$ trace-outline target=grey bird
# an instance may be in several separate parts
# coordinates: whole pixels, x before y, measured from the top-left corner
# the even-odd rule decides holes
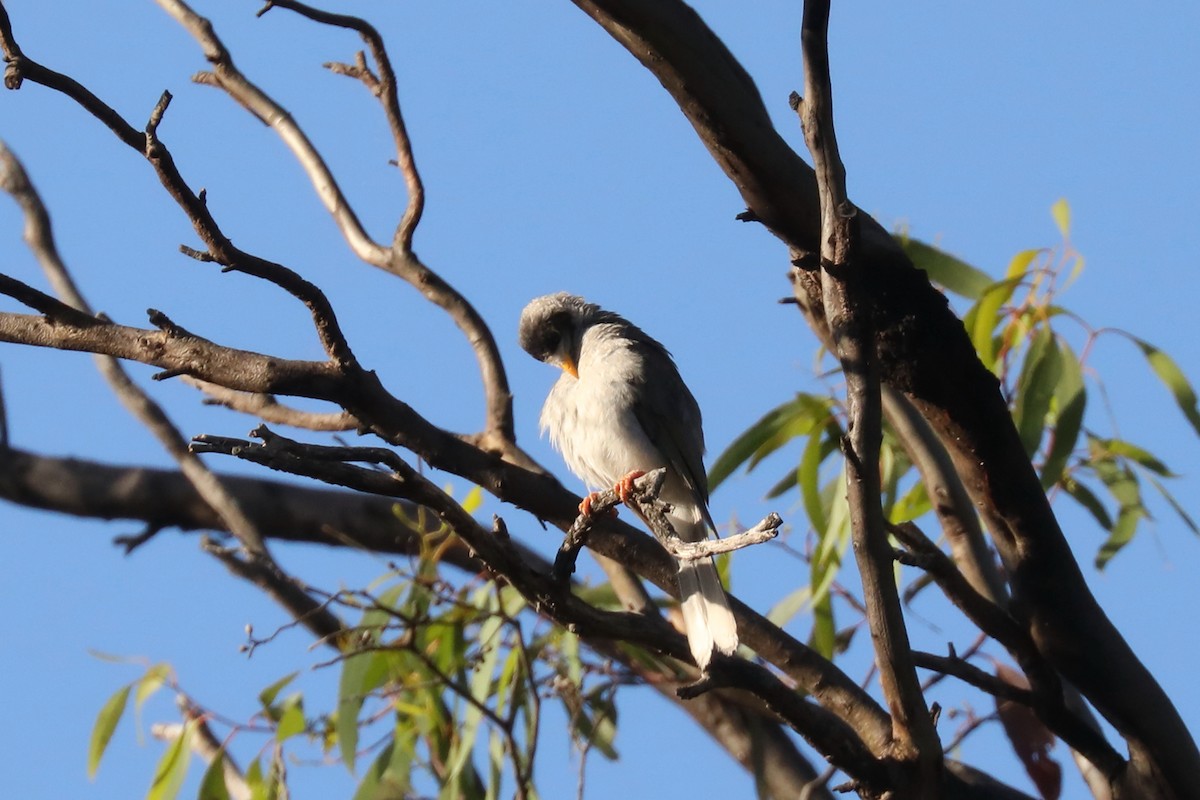
[[[680,539],[690,542],[705,540],[715,528],[707,506],[708,488],[703,463],[704,444],[700,409],[664,346],[621,316],[565,292],[536,298],[522,311],[519,328],[519,344],[536,359],[563,369],[547,398],[540,417],[541,428],[572,470],[592,490],[622,486],[628,491],[630,476],[665,467],[668,473],[659,497],[674,508],[668,517]],[[692,655],[702,670],[709,665],[714,650],[731,655],[739,645],[735,622],[711,558],[681,562],[678,575],[682,612]]]

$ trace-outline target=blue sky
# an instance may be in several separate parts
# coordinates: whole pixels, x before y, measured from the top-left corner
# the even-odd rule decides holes
[[[572,481],[537,433],[537,411],[554,375],[517,348],[514,325],[525,301],[544,292],[569,289],[622,312],[668,344],[704,410],[711,456],[768,409],[799,391],[822,391],[812,367],[815,342],[795,312],[774,303],[788,293],[786,252],[762,229],[734,221],[740,200],[656,81],[570,2],[343,3],[371,17],[388,39],[429,199],[415,245],[427,263],[466,293],[493,327],[508,362],[522,444]],[[1193,330],[1200,242],[1197,131],[1200,127],[1200,9],[1180,2],[1141,12],[1081,3],[863,3],[835,7],[831,48],[838,131],[852,199],[890,227],[902,226],[996,275],[1017,251],[1057,243],[1049,208],[1061,196],[1072,204],[1074,245],[1087,257],[1087,271],[1062,301],[1093,323],[1131,330],[1169,351],[1189,375],[1200,380],[1200,353]],[[237,652],[246,622],[263,632],[285,621],[280,611],[198,552],[195,538],[166,534],[126,559],[109,539],[136,530],[126,523],[87,523],[2,505],[4,615],[0,699],[9,716],[0,780],[15,796],[123,798],[142,794],[160,751],[124,722],[95,784],[84,772],[88,730],[103,700],[137,669],[97,661],[88,649],[172,663],[197,699],[233,714],[250,713],[256,691],[312,656],[302,635],[286,636],[248,660]],[[409,288],[354,261],[277,137],[217,91],[188,82],[205,65],[196,45],[150,2],[97,14],[89,2],[7,2],[18,39],[30,56],[81,81],[140,126],[164,88],[176,95],[160,133],[238,246],[287,264],[327,288],[360,355],[394,392],[446,428],[473,430],[483,416],[478,381],[468,348],[451,324]],[[63,254],[93,305],[125,323],[141,325],[148,306],[221,343],[294,357],[321,356],[303,308],[266,285],[192,262],[176,252],[193,235],[140,158],[63,98],[28,84],[0,97],[0,135],[24,162],[51,209]],[[315,29],[278,10],[254,20],[255,2],[200,3],[244,72],[288,107],[320,147],[372,233],[387,236],[404,203],[384,124],[362,87],[321,70],[322,61],[351,59],[359,45],[351,35]],[[1091,584],[1103,605],[1174,698],[1193,731],[1200,731],[1200,703],[1193,672],[1200,543],[1163,507],[1155,522]],[[108,394],[85,356],[0,348],[9,427],[16,446],[52,454],[166,466],[168,460]],[[618,763],[589,762],[590,797],[636,794],[653,783],[661,797],[752,796],[746,774],[648,693],[628,692],[623,699]],[[1200,444],[1131,346],[1105,339],[1093,357],[1122,436],[1154,450],[1182,477],[1174,486],[1193,514]],[[800,86],[797,2],[710,3],[695,6],[754,76],[781,130],[803,147],[786,95]],[[715,518],[755,520],[774,507],[801,528],[804,515],[788,501],[766,505],[760,496],[795,453],[783,453],[765,472],[732,478],[712,499]],[[357,586],[385,570],[381,561],[300,547],[279,550],[282,563],[317,584]],[[805,576],[766,552],[738,557],[733,590],[765,610]],[[203,407],[184,385],[155,385],[185,433],[241,435],[250,420]],[[44,286],[22,243],[16,209],[0,201],[0,248],[6,273]],[[546,797],[567,796],[577,777],[560,735],[547,733],[540,775]],[[338,768],[293,770],[295,798],[349,795],[350,781]],[[1103,535],[1086,518],[1063,506],[1063,524],[1080,560],[1089,565]],[[914,634],[928,650],[968,635],[939,618],[940,630],[914,622]],[[1004,743],[987,730],[968,743],[963,757],[988,764]],[[333,695],[331,673],[304,677],[311,709]],[[509,525],[548,549],[554,538],[515,514]],[[171,717],[168,697],[146,708],[147,722]],[[1002,775],[1024,787],[1018,766],[996,756]],[[1064,797],[1085,796],[1072,776]],[[483,512],[509,513],[492,499]]]

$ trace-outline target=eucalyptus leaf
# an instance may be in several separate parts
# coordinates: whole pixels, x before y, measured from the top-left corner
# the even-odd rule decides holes
[[[115,692],[105,703],[98,715],[92,731],[88,751],[88,778],[94,778],[104,753],[119,722],[126,708],[132,686],[125,686]]]

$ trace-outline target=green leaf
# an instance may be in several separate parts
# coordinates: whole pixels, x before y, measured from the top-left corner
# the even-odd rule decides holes
[[[828,455],[837,447],[836,440],[829,427],[825,427],[824,432],[811,434],[802,454],[797,473],[797,477],[805,510],[814,531],[824,531],[828,526],[828,519],[820,487],[820,466]],[[836,435],[840,435],[840,431],[836,431]]]
[[[972,300],[978,300],[994,281],[988,274],[937,248],[906,236],[898,238],[902,248],[916,266],[925,272],[933,282],[954,293]]]
[[[1006,272],[1005,278],[1011,280],[1017,280],[1024,279],[1028,272],[1030,266],[1039,255],[1046,251],[1043,249],[1029,249],[1017,253],[1010,262]]]
[[[898,524],[915,520],[932,509],[932,504],[928,496],[924,483],[918,481],[892,506],[888,518],[891,523]]]
[[[1095,562],[1097,568],[1102,569],[1114,555],[1131,540],[1141,519],[1148,516],[1141,497],[1140,486],[1136,476],[1126,463],[1118,462],[1109,455],[1101,453],[1103,442],[1094,439],[1091,443],[1092,452],[1098,454],[1092,461],[1092,466],[1098,476],[1118,504],[1118,513],[1109,531],[1109,536],[1098,552]]]
[[[231,800],[225,778],[225,755],[222,749],[211,761],[202,778],[198,794],[198,800]]]
[[[990,369],[994,371],[997,359],[995,344],[993,334],[1000,320],[1000,310],[1011,297],[1015,289],[1023,279],[1023,274],[991,284],[963,320],[970,334],[971,339],[981,361]],[[1025,251],[1035,255],[1039,251]]]
[[[460,504],[463,509],[469,514],[473,514],[482,506],[483,500],[483,493],[481,487],[477,486],[473,486]]]
[[[247,769],[244,778],[248,787],[251,792],[251,800],[265,800],[267,793],[267,789],[262,772],[262,767],[261,760],[256,758]]]
[[[826,646],[832,652],[834,629],[831,607],[828,602],[829,590],[840,570],[843,554],[850,542],[850,522],[848,505],[846,499],[846,479],[844,469],[828,486],[828,494],[831,499],[827,526],[821,533],[810,563],[811,600],[814,616],[813,638],[815,647]]]
[[[1197,394],[1183,372],[1175,361],[1163,351],[1151,344],[1135,337],[1131,337],[1143,353],[1152,369],[1172,394],[1180,408],[1196,432],[1200,435],[1200,412],[1197,408]]]
[[[1113,556],[1131,540],[1141,519],[1146,516],[1145,509],[1141,506],[1122,506],[1108,538],[1101,547],[1095,559],[1095,566],[1099,569],[1103,569]]]
[[[388,663],[384,653],[377,651],[352,654],[344,660],[338,689],[338,705],[335,725],[341,757],[350,772],[354,774],[358,735],[358,716],[366,697],[383,683],[388,674]]]
[[[1051,206],[1051,212],[1055,222],[1064,240],[1069,238],[1071,223],[1071,213],[1069,205],[1065,198],[1060,198]]]
[[[803,585],[787,594],[770,609],[766,615],[767,619],[778,627],[782,627],[788,622],[806,606],[811,596],[811,586]]]
[[[1026,454],[1030,456],[1038,449],[1043,433],[1046,419],[1060,379],[1062,370],[1061,360],[1053,332],[1044,326],[1037,331],[1026,354],[1017,385],[1017,392],[1013,415]]]
[[[457,728],[457,734],[453,746],[453,754],[449,762],[447,782],[455,780],[469,761],[474,747],[479,726],[483,717],[483,711],[479,706],[486,705],[492,694],[494,672],[501,652],[500,632],[503,621],[501,617],[494,615],[486,619],[479,629],[479,643],[484,655],[474,670],[469,687],[471,696],[479,705],[468,703]]]
[[[279,692],[288,685],[299,675],[298,671],[286,675],[262,690],[259,695],[259,699],[264,710],[269,710]]]
[[[284,704],[284,709],[277,723],[275,736],[277,743],[282,743],[289,738],[302,732],[307,728],[303,708],[302,696],[298,693],[288,699]]]
[[[1112,518],[1096,494],[1086,485],[1071,478],[1066,478],[1063,485],[1069,496],[1087,510],[1104,530],[1111,531],[1113,524]]]
[[[827,398],[802,393],[792,400],[771,410],[742,434],[717,458],[709,472],[709,486],[713,490],[743,464],[747,464],[747,469],[752,469],[764,458],[795,437],[806,434],[829,417],[831,401]]]
[[[387,744],[371,764],[353,796],[353,800],[384,800],[388,798],[396,798],[407,797],[411,782],[411,769],[412,759],[415,752],[415,738],[401,731],[399,725],[391,742]]]
[[[1044,488],[1057,484],[1064,472],[1068,461],[1076,446],[1082,426],[1087,396],[1080,362],[1065,342],[1060,342],[1060,373],[1054,396],[1055,422],[1053,435],[1047,456],[1042,466],[1041,479]]]
[[[189,721],[184,724],[181,734],[171,741],[157,765],[152,783],[145,800],[172,800],[177,796],[186,775],[190,760],[190,744],[196,725],[195,721]]]
[[[620,757],[614,746],[616,731],[617,708],[612,701],[611,691],[605,686],[590,691],[585,698],[586,707],[592,712],[578,715],[582,724],[577,725],[582,735],[610,761],[615,761]]]
[[[170,665],[165,663],[158,663],[149,668],[143,676],[137,683],[137,688],[135,696],[135,713],[140,713],[142,706],[165,682],[169,676],[171,671]]]
[[[836,645],[836,632],[831,597],[827,591],[813,604],[813,627],[810,634],[809,646],[827,659],[832,659]]]
[[[1195,534],[1200,535],[1200,527],[1170,492],[1166,488],[1163,484],[1152,475],[1147,477],[1188,528]]]
[[[1112,438],[1099,440],[1104,449],[1110,453],[1127,458],[1144,467],[1154,473],[1163,477],[1177,477],[1161,460],[1146,450],[1129,442],[1119,439]]]
[[[125,710],[132,686],[125,686],[113,694],[106,702],[99,713],[93,728],[88,751],[88,775],[90,779],[94,779],[103,755],[120,720]]]
[[[793,467],[787,471],[777,482],[773,484],[766,494],[764,499],[773,500],[794,489],[799,485],[799,471]]]

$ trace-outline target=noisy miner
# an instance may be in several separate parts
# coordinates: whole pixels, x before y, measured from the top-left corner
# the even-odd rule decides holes
[[[541,428],[572,470],[591,490],[612,487],[626,497],[633,477],[664,467],[668,470],[659,498],[673,507],[668,518],[681,540],[692,542],[704,540],[716,530],[707,507],[708,489],[703,463],[704,444],[700,409],[664,346],[621,316],[565,292],[536,298],[522,311],[519,328],[519,344],[536,359],[560,367],[563,372],[549,393],[540,418]],[[738,646],[736,625],[711,557],[681,562],[678,575],[684,621],[691,651],[700,669],[707,669],[714,649],[731,655]],[[580,511],[588,511],[589,501],[585,500]]]

